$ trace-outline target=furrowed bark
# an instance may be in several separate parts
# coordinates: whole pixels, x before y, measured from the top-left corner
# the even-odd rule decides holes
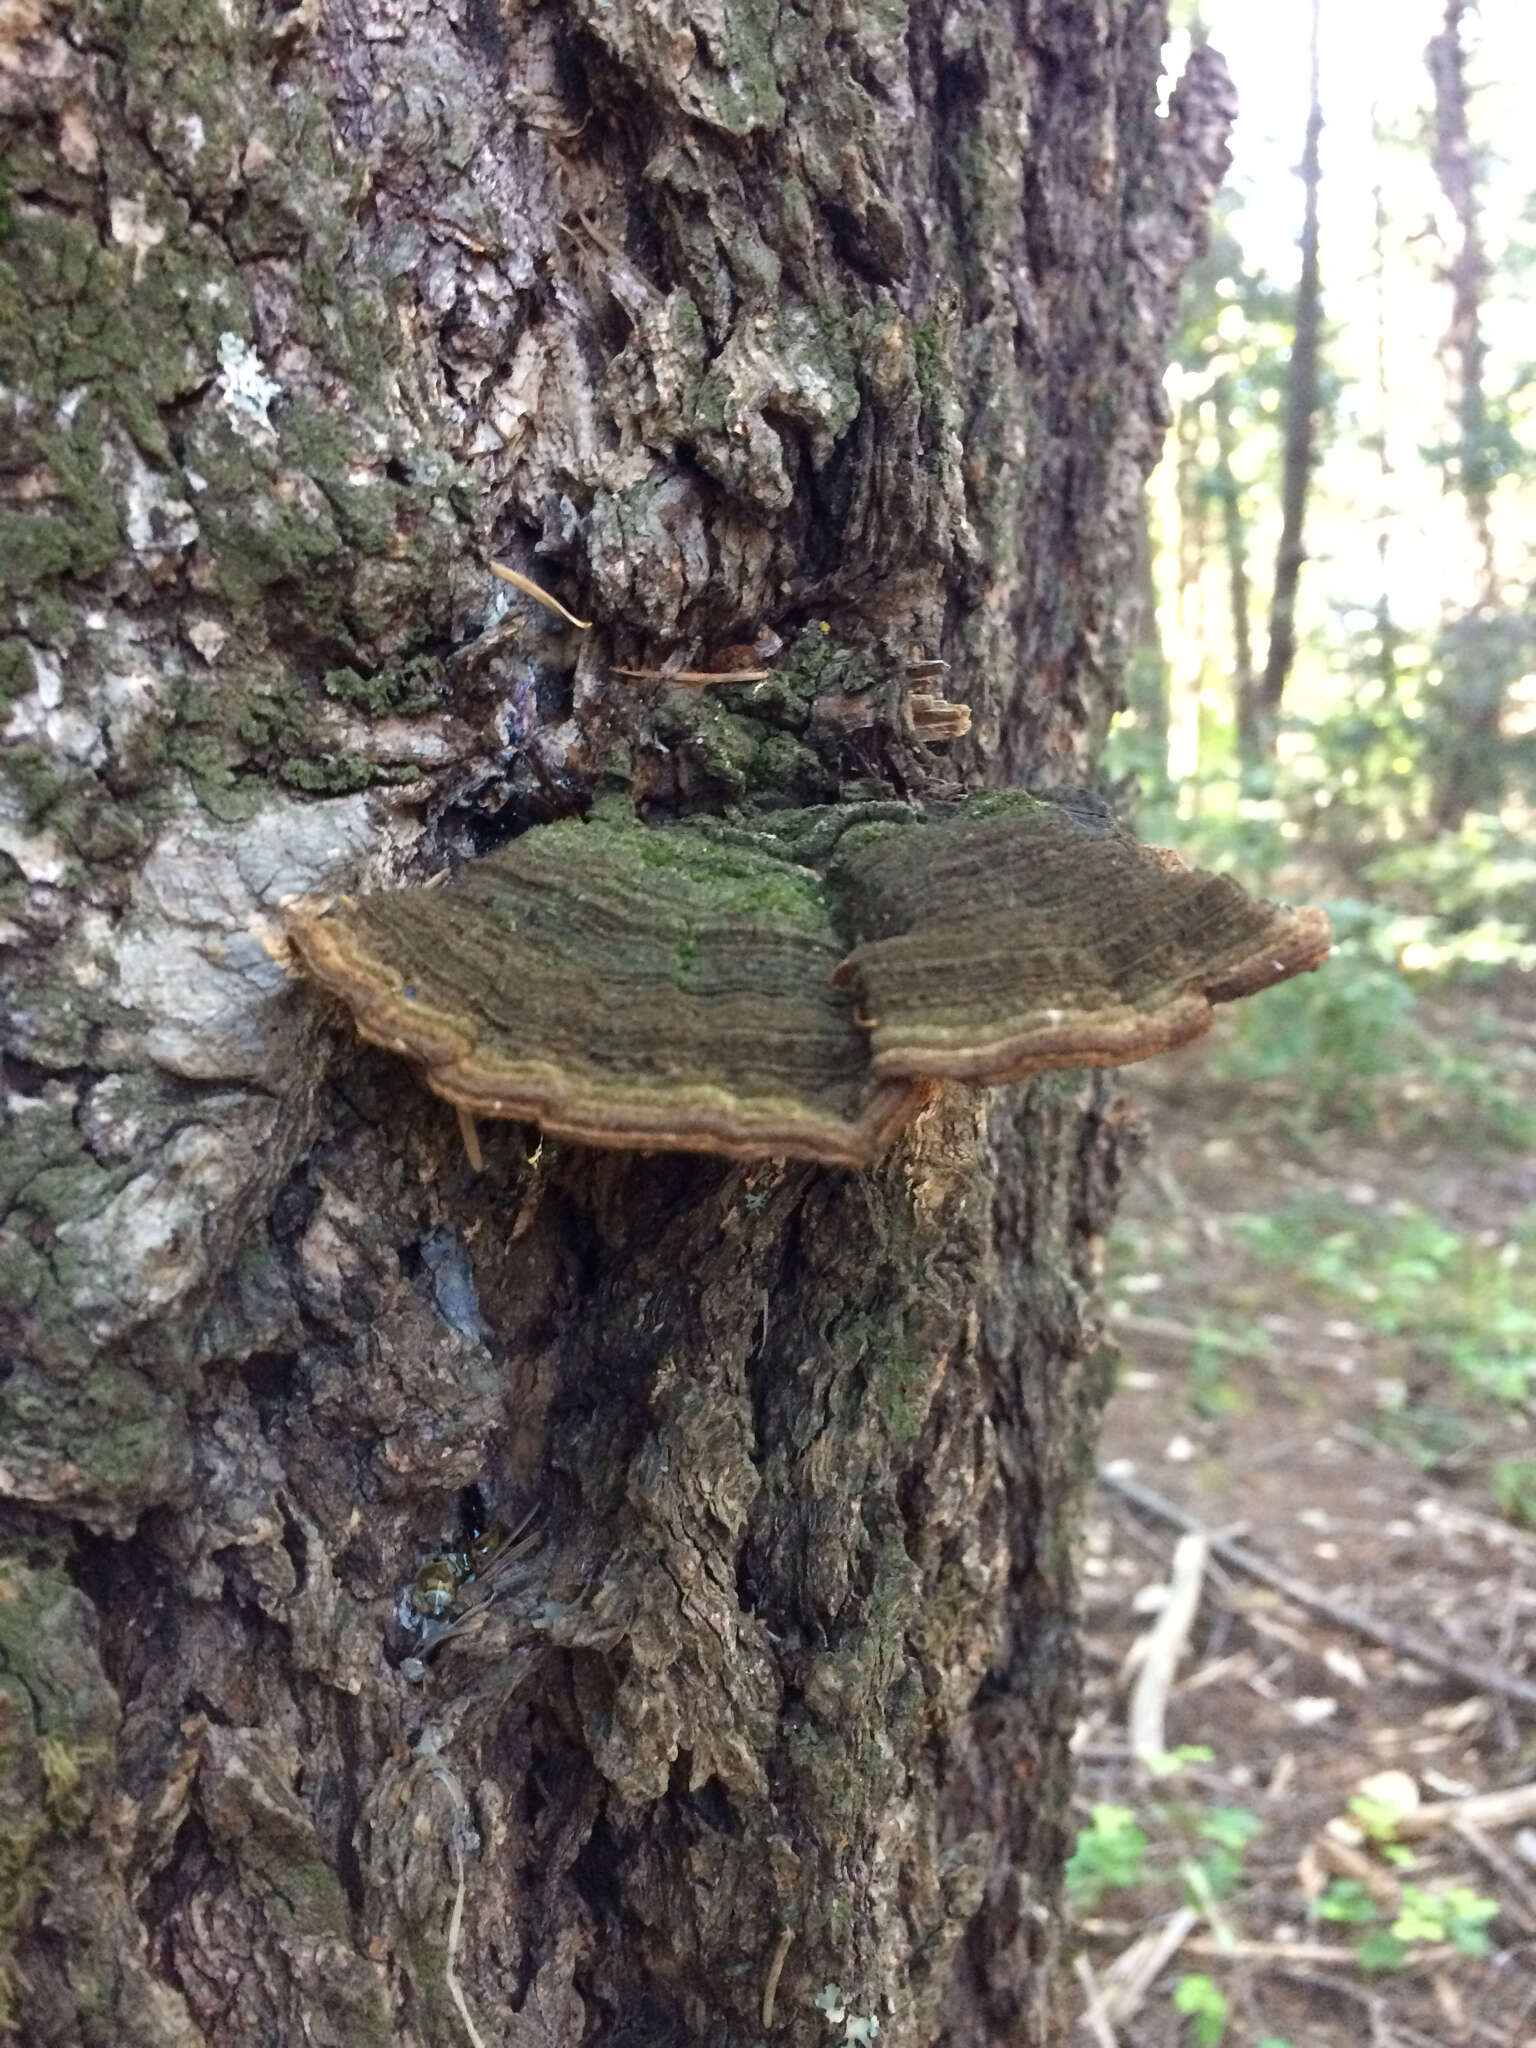
[[[0,2024],[36,2043],[533,2042],[825,2042],[878,2017],[882,2043],[1044,2041],[1050,2034],[1076,1664],[1070,1546],[1106,1376],[1095,1299],[1098,1251],[1128,1147],[1112,1082],[1057,1075],[993,1103],[955,1089],[874,1172],[593,1152],[500,1127],[471,1174],[450,1113],[286,976],[267,948],[287,896],[427,876],[529,822],[581,809],[603,778],[660,812],[892,784],[908,757],[867,736],[816,749],[768,710],[890,650],[943,656],[976,724],[933,774],[967,782],[1084,780],[1118,692],[1117,609],[1157,438],[1172,303],[1223,162],[1231,89],[1209,51],[1155,116],[1162,9],[1132,0],[945,8],[371,5],[33,4],[0,30],[10,180],[0,282],[4,435],[6,1084],[0,1416]],[[413,1671],[402,1613],[423,1560],[460,1544],[468,1511],[531,1528],[487,1606]],[[767,626],[788,643],[781,695],[753,704],[614,681],[609,667],[699,662]],[[552,590],[592,631],[493,606],[492,555]]]

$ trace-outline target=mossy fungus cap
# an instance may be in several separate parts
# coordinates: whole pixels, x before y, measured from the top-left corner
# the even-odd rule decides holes
[[[660,827],[606,817],[539,827],[436,887],[406,888],[292,908],[287,930],[307,971],[348,1005],[362,1037],[419,1062],[429,1086],[468,1116],[526,1119],[555,1135],[606,1147],[794,1157],[847,1166],[871,1164],[943,1079],[1002,1081],[1048,1067],[1119,1064],[1180,1044],[1208,1027],[1212,1006],[1321,964],[1330,946],[1326,915],[1257,902],[1234,883],[1132,842],[1094,799],[1066,791],[1053,800],[994,795],[892,815],[888,806],[773,814],[735,831],[707,821]]]

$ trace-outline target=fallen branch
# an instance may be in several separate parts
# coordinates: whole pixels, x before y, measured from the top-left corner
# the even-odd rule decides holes
[[[1452,1830],[1484,1865],[1499,1878],[1512,1896],[1503,1902],[1503,1911],[1529,1935],[1536,1935],[1536,1889],[1516,1860],[1497,1844],[1475,1821],[1463,1816],[1452,1823]]]
[[[1363,1888],[1383,1911],[1395,1917],[1401,1908],[1401,1885],[1389,1869],[1376,1860],[1363,1848],[1325,1827],[1316,1839],[1314,1846],[1318,1859],[1336,1876],[1353,1880]]]
[[[1277,1963],[1297,1962],[1357,1971],[1360,1966],[1354,1951],[1336,1944],[1238,1939],[1223,1943],[1210,1937],[1196,1937],[1185,1944],[1185,1954],[1201,1959]],[[1458,1951],[1448,1943],[1411,1949],[1395,1967],[1399,1973],[1442,1967],[1456,1959]]]
[[[1197,1613],[1209,1550],[1208,1537],[1198,1532],[1181,1537],[1174,1551],[1168,1598],[1149,1631],[1129,1707],[1128,1728],[1131,1751],[1144,1766],[1152,1764],[1166,1753],[1165,1716],[1168,1697]]]
[[[1074,1958],[1074,1971],[1083,1989],[1086,2002],[1080,2022],[1092,2035],[1099,2048],[1118,2048],[1117,2040],[1103,2009],[1103,1997],[1089,1958],[1081,1952]]]
[[[1211,1328],[1193,1326],[1166,1318],[1125,1311],[1117,1305],[1110,1310],[1108,1325],[1110,1335],[1139,1337],[1205,1349],[1238,1358],[1272,1373],[1280,1370],[1274,1344],[1267,1333],[1239,1338]],[[1287,1360],[1333,1368],[1348,1345],[1322,1346],[1297,1345],[1286,1339],[1285,1354]]]
[[[1202,1916],[1193,1908],[1181,1907],[1161,1926],[1138,1937],[1107,1966],[1100,1983],[1100,2004],[1107,2017],[1122,2024],[1135,2017],[1160,1973],[1185,1944]]]
[[[1257,1554],[1221,1536],[1208,1533],[1210,1553],[1248,1577],[1270,1586],[1292,1601],[1400,1657],[1437,1670],[1473,1690],[1492,1693],[1536,1710],[1536,1683],[1497,1667],[1455,1656],[1413,1632],[1378,1621],[1358,1607],[1323,1592]],[[1206,1533],[1200,1519],[1123,1472],[1105,1466],[1098,1473],[1100,1483],[1143,1511],[1188,1533]]]
[[[1397,1816],[1394,1830],[1397,1837],[1424,1837],[1468,1821],[1482,1830],[1516,1825],[1536,1818],[1536,1782],[1466,1797],[1458,1800],[1429,1803]]]

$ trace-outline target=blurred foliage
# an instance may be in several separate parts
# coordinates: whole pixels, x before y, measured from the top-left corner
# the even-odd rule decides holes
[[[1367,1971],[1388,1971],[1402,1968],[1409,1961],[1414,1943],[1448,1944],[1468,1957],[1484,1957],[1490,1952],[1487,1925],[1499,1912],[1498,1901],[1479,1895],[1465,1884],[1433,1888],[1404,1884],[1400,1907],[1387,1925],[1385,1912],[1360,1881],[1336,1877],[1311,1905],[1312,1917],[1368,1930],[1356,1944],[1355,1959]]]
[[[1291,1279],[1381,1337],[1394,1339],[1407,1385],[1421,1389],[1443,1379],[1475,1401],[1507,1411],[1536,1412],[1536,1265],[1519,1239],[1494,1246],[1457,1232],[1405,1201],[1374,1207],[1352,1206],[1334,1195],[1304,1196],[1269,1214],[1241,1214],[1229,1219],[1232,1237],[1265,1264],[1284,1269]],[[1536,1243],[1535,1214],[1526,1235]]]
[[[1095,1803],[1065,1869],[1068,1906],[1080,1917],[1096,1910],[1107,1891],[1135,1892],[1137,1916],[1148,1920],[1167,1909],[1180,1890],[1186,1902],[1216,1918],[1220,1903],[1234,1898],[1242,1888],[1245,1852],[1264,1827],[1260,1817],[1245,1808],[1203,1804],[1196,1797],[1171,1795],[1147,1798],[1144,1812],[1110,1803]],[[1193,2040],[1214,2045],[1224,2037],[1228,2006],[1223,1992],[1204,1974],[1187,1974],[1173,1987],[1172,2008],[1191,2021]],[[1167,1788],[1191,1764],[1211,1761],[1210,1751],[1194,1746],[1156,1761],[1153,1778]]]
[[[1524,1150],[1536,1147],[1536,1055],[1514,1055],[1495,1014],[1466,1011],[1460,993],[1536,968],[1536,841],[1495,816],[1475,813],[1456,832],[1425,839],[1372,842],[1353,832],[1346,835],[1353,894],[1326,896],[1312,879],[1321,869],[1338,878],[1342,864],[1322,835],[1336,808],[1319,800],[1320,785],[1287,771],[1259,776],[1214,776],[1141,803],[1136,824],[1144,839],[1175,846],[1193,861],[1280,896],[1324,898],[1334,925],[1335,947],[1327,966],[1241,1006],[1211,1065],[1214,1078],[1261,1093],[1302,1132],[1349,1127],[1389,1140],[1450,1139],[1465,1150]]]
[[[1149,1840],[1130,1809],[1110,1804],[1095,1805],[1089,1825],[1079,1831],[1076,1844],[1064,1870],[1067,1900],[1078,1910],[1092,1910],[1107,1889],[1134,1887],[1141,1882]]]

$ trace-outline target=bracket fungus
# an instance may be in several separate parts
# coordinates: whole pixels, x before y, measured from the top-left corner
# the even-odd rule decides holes
[[[796,1157],[856,1167],[872,1163],[941,1080],[1004,1081],[1046,1068],[1126,1063],[1174,1047],[1208,1028],[1212,1007],[1321,964],[1330,946],[1327,916],[1256,901],[1234,883],[1131,840],[1096,798],[1066,790],[1047,799],[1006,792],[928,806],[842,805],[724,825],[713,818],[660,827],[605,816],[538,827],[438,886],[389,891],[292,908],[287,930],[307,972],[347,1004],[362,1037],[418,1061],[430,1087],[457,1107],[474,1160],[473,1119],[499,1116],[536,1122],[548,1133],[602,1146]]]
[[[842,849],[833,873],[848,924],[860,937],[837,970],[838,983],[858,987],[870,1028],[871,1072],[877,1077],[1003,1082],[1048,1068],[1126,1064],[1171,1049],[1208,1029],[1214,1003],[1240,998],[1323,963],[1331,944],[1329,921],[1321,909],[1289,909],[1254,899],[1228,877],[1191,868],[1170,850],[1143,847],[1117,826],[1105,805],[1075,790],[1070,802],[1023,800],[1013,794],[974,798],[925,831],[867,828],[867,843]]]

